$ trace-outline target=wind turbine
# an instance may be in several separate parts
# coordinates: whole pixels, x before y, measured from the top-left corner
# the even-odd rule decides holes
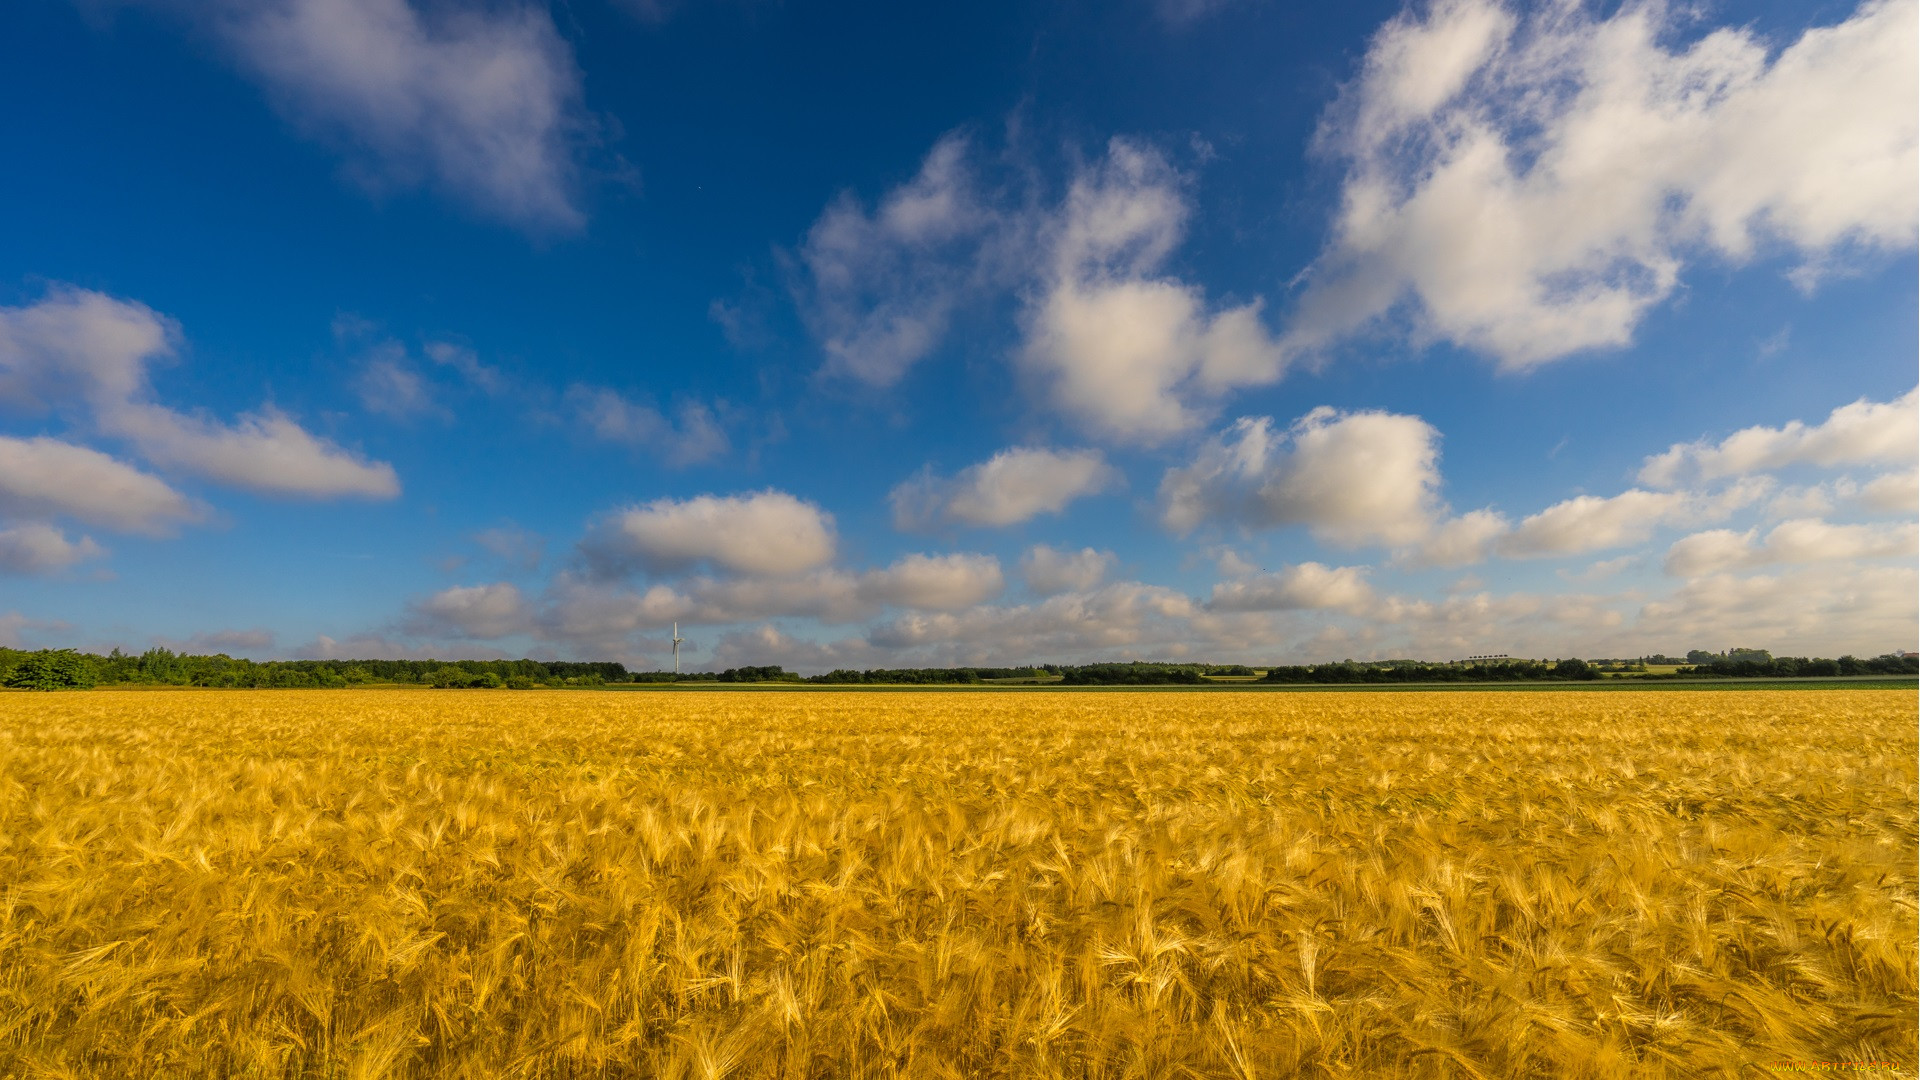
[[[680,664],[678,655],[680,646],[684,640],[678,635],[677,626],[677,622],[673,623],[672,640],[672,649],[674,672],[677,675],[680,671]]]

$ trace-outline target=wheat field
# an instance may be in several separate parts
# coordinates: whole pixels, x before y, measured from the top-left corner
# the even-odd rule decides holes
[[[1916,702],[1911,691],[1792,692],[1034,693],[236,691],[0,694],[0,1077],[1741,1077],[1786,1075],[1835,1061],[1879,1063],[1848,1075],[1912,1076],[1915,1058]]]

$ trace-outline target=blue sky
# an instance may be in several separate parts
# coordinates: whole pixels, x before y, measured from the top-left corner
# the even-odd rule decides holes
[[[676,619],[693,668],[776,662],[796,668],[1183,657],[1262,662],[1483,653],[1608,656],[1743,646],[1826,656],[1915,646],[1916,4],[1711,6],[1289,5],[1251,0],[949,6],[587,0],[570,4],[407,0],[28,0],[0,10],[0,97],[9,163],[0,185],[0,642],[139,649],[158,644],[255,656],[561,656],[660,666]]]

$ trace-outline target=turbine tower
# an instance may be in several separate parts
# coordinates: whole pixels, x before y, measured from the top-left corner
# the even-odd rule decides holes
[[[680,673],[679,648],[684,640],[678,635],[677,626],[677,622],[673,623],[672,640],[672,649],[674,673],[676,674]]]

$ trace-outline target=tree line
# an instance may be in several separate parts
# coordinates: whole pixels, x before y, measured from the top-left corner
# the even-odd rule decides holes
[[[629,671],[622,663],[519,660],[309,660],[257,661],[220,655],[188,655],[157,647],[136,656],[116,651],[103,656],[68,649],[30,651],[0,648],[0,686],[43,690],[129,685],[253,688],[339,688],[373,684],[417,685],[445,689],[524,689],[672,683],[863,685],[949,685],[1027,683],[1092,686],[1205,685],[1222,676],[1273,684],[1356,684],[1590,681],[1619,670],[1642,680],[1864,676],[1913,676],[1920,673],[1920,660],[1909,654],[1836,658],[1775,657],[1763,650],[1737,649],[1722,654],[1692,653],[1702,659],[1669,674],[1644,672],[1645,662],[1501,660],[1469,664],[1398,660],[1272,666],[1262,672],[1249,666],[1157,661],[1003,667],[843,669],[806,677],[777,666],[743,666],[712,672]]]

